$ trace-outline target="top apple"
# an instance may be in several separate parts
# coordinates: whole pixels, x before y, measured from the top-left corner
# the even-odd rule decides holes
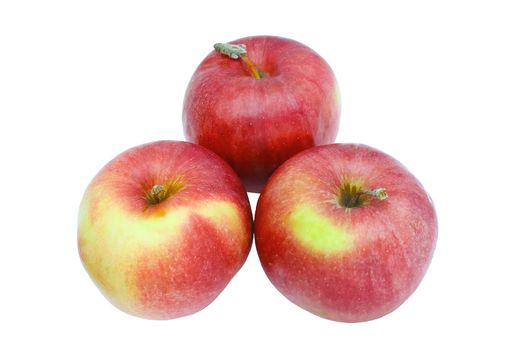
[[[256,36],[236,40],[228,44],[216,44],[214,52],[210,53],[198,67],[187,88],[183,110],[183,122],[186,139],[204,146],[218,154],[229,163],[240,177],[247,191],[259,193],[272,172],[290,157],[301,151],[314,146],[334,142],[337,133],[340,115],[340,103],[337,82],[331,69],[324,59],[307,46],[289,39],[269,36]]]

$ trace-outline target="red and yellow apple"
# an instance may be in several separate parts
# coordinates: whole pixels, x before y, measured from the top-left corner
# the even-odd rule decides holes
[[[310,147],[333,142],[337,133],[340,114],[340,104],[337,84],[333,72],[324,59],[307,46],[289,39],[269,36],[256,36],[236,40],[229,44],[215,44],[216,52],[210,53],[198,67],[187,88],[183,110],[183,122],[186,139],[206,147],[215,152],[228,162],[240,177],[248,191],[259,192],[273,171],[291,156]]]
[[[168,319],[195,313],[210,304],[226,286],[243,264],[249,252],[252,239],[252,218],[247,196],[239,179],[233,171],[222,159],[203,147],[186,142],[160,141],[132,148],[113,159],[94,178],[85,192],[80,208],[78,228],[78,248],[82,262],[94,282],[111,303],[127,313],[150,319]]]
[[[367,146],[351,144],[333,144],[309,149],[288,160],[270,178],[258,201],[255,222],[255,241],[261,263],[269,279],[283,295],[299,306],[322,317],[343,322],[355,322],[371,320],[391,312],[403,303],[416,289],[428,268],[437,241],[437,220],[432,201],[416,178],[402,165],[390,156]]]

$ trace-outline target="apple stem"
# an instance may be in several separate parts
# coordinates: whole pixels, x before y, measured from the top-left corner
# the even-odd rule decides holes
[[[378,189],[370,190],[362,190],[363,194],[374,197],[380,200],[384,200],[384,199],[388,198],[388,196],[386,190],[383,188],[376,188]]]
[[[247,51],[245,44],[233,44],[218,43],[214,44],[214,50],[233,59],[241,58],[242,60],[247,66],[251,74],[257,81],[268,74],[258,68],[249,57]]]
[[[165,199],[167,193],[166,190],[163,185],[155,184],[151,189],[148,193],[147,192],[146,198],[149,204],[152,205],[157,204],[161,202]]]
[[[339,188],[339,192],[336,198],[336,201],[339,206],[345,208],[356,208],[366,204],[367,202],[365,196],[373,197],[379,200],[385,200],[388,196],[384,188],[377,188],[372,190],[362,189],[357,185],[353,185],[349,183],[345,183]]]

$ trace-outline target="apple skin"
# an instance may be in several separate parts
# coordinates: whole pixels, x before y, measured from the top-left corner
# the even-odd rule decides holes
[[[183,110],[183,125],[186,139],[211,149],[229,163],[239,176],[248,191],[259,192],[273,171],[286,160],[295,154],[312,146],[331,143],[335,140],[339,125],[340,105],[338,86],[332,70],[323,58],[307,46],[289,39],[269,36],[257,36],[234,40],[232,44],[246,44],[248,55],[255,65],[267,73],[267,77],[258,80],[251,76],[245,64],[239,59],[235,60],[216,52],[210,53],[198,67],[187,88]]]
[[[400,163],[386,154],[364,145],[348,144],[333,144],[309,149],[288,160],[271,176],[258,201],[255,220],[255,238],[257,251],[263,268],[269,279],[282,294],[297,305],[321,317],[341,322],[359,322],[375,319],[391,312],[403,303],[416,289],[428,268],[437,241],[437,220],[432,201],[416,178]],[[359,207],[349,208],[340,205],[338,200],[343,184],[352,184],[365,189],[384,188],[389,196],[383,200],[365,197],[367,201]]]
[[[246,260],[252,243],[252,216],[247,196],[240,181],[232,169],[219,157],[203,147],[185,142],[159,141],[132,148],[117,156],[100,171],[88,186],[81,203],[78,227],[78,249],[83,265],[92,279],[108,300],[121,310],[133,315],[150,319],[170,319],[195,313],[210,304],[226,286]],[[172,189],[167,198],[156,204],[149,204],[146,194],[155,185],[159,184]]]

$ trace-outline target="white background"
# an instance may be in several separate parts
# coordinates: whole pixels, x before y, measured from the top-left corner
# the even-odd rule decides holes
[[[525,279],[524,180],[525,54],[525,12],[521,1],[281,1],[9,1],[0,2],[0,210],[0,348],[151,349],[225,348],[229,349],[332,348],[357,349],[476,348],[524,348]],[[112,307],[96,289],[81,265],[76,248],[77,208],[86,185],[103,165],[121,151],[139,144],[160,139],[182,139],[181,114],[184,91],[193,71],[215,43],[258,34],[280,35],[301,41],[320,53],[331,65],[340,83],[343,113],[337,142],[362,142],[385,151],[404,163],[422,182],[436,203],[440,227],[438,243],[431,267],[416,293],[395,312],[378,320],[357,324],[337,323],[318,318],[288,302],[266,279],[253,249],[246,264],[216,301],[198,314],[170,321],[149,321],[129,316]],[[254,207],[257,195],[249,195]]]

